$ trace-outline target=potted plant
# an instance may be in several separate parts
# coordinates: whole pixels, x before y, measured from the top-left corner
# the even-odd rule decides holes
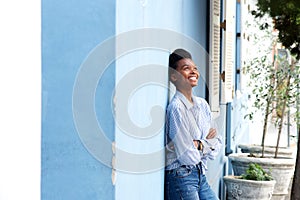
[[[287,57],[281,56],[276,51],[277,49],[276,34],[273,34],[273,28],[271,27],[261,32],[265,35],[254,36],[257,48],[256,57],[252,57],[248,66],[244,68],[244,72],[249,74],[250,78],[250,83],[253,89],[250,96],[254,96],[253,103],[255,110],[261,112],[263,115],[263,125],[261,145],[258,151],[248,150],[248,153],[236,154],[229,155],[229,159],[233,167],[234,175],[240,175],[246,172],[249,163],[257,163],[261,165],[264,170],[272,168],[271,175],[275,178],[276,182],[272,199],[285,199],[285,197],[288,193],[288,187],[294,172],[295,160],[291,155],[279,155],[279,142],[283,125],[287,110],[292,104],[293,106],[297,96],[296,88],[299,81],[298,76],[300,72],[298,67],[295,66],[293,62],[287,62]],[[268,125],[272,118],[278,129],[276,148],[265,147],[265,142]],[[253,120],[253,112],[245,116]],[[274,150],[266,154],[266,149]]]
[[[273,192],[274,186],[276,182],[269,173],[265,172],[259,164],[251,163],[246,171],[246,173],[239,176],[228,175],[223,177],[226,187],[226,195],[229,200],[233,199],[237,199],[241,200],[246,199],[251,199],[256,200],[258,199],[263,200],[267,200],[271,199]]]
[[[295,163],[295,160],[290,158],[285,158],[263,157],[265,158],[259,157],[254,157],[247,153],[235,153],[237,154],[233,154],[229,155],[229,158],[233,167],[234,175],[238,176],[245,173],[246,172],[249,165],[249,163],[254,163],[258,164],[265,170],[271,169],[271,175],[274,179],[276,182],[273,193],[273,199],[285,199],[285,198],[288,194],[288,192],[289,184],[293,175]]]

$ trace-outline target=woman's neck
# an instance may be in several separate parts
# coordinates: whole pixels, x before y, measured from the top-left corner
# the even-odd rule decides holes
[[[192,89],[190,90],[184,90],[178,89],[178,91],[182,93],[187,99],[189,101],[192,103],[193,103],[192,94]]]

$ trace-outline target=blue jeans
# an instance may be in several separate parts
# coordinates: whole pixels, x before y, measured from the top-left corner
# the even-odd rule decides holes
[[[218,200],[218,198],[209,185],[204,174],[201,173],[201,165],[195,166],[182,166],[178,168],[171,170],[166,170],[165,177],[165,200]]]

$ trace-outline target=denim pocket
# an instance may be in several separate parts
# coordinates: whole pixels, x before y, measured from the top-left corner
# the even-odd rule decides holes
[[[192,169],[191,169],[184,167],[179,167],[176,171],[176,177],[179,178],[183,178],[188,176],[192,173]]]

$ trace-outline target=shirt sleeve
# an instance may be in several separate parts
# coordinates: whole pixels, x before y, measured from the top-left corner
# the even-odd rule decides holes
[[[208,159],[212,160],[216,158],[217,154],[218,155],[222,148],[222,138],[217,131],[217,134],[215,138],[211,139],[206,139],[206,137],[210,128],[208,124],[208,126],[206,132],[206,134],[204,134],[200,141],[201,141],[203,145],[203,149],[201,153],[202,160],[206,160]],[[207,116],[208,121],[211,121],[212,119],[211,112],[208,103],[205,101],[203,105],[204,105],[204,112]]]
[[[187,122],[183,119],[182,113],[179,108],[175,108],[175,109],[170,110],[167,116],[168,116],[168,136],[170,141],[174,144],[174,148],[178,159],[181,164],[188,164],[193,160],[199,159],[200,152],[198,155],[194,153],[190,153],[191,151],[195,152],[196,149],[194,145],[192,136],[190,135]]]
[[[201,141],[203,145],[203,149],[201,153],[202,155],[202,159],[208,159],[213,160],[219,153],[222,147],[222,137],[219,135],[218,134],[215,138],[211,139],[203,139],[199,141]]]

